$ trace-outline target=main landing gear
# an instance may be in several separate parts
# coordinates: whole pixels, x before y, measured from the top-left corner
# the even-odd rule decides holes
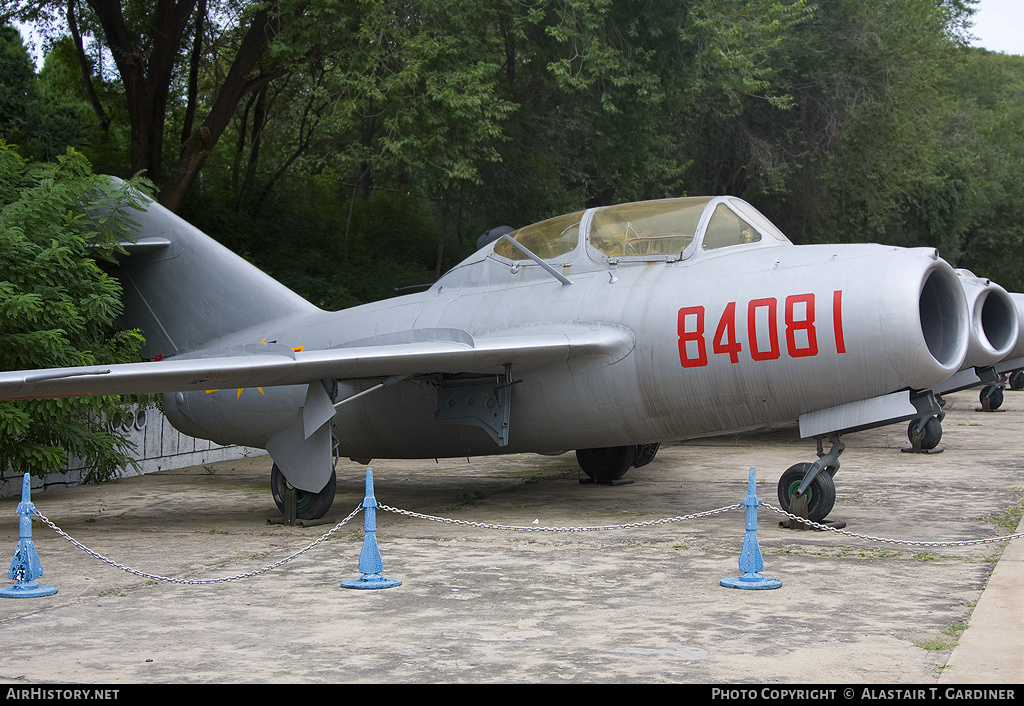
[[[336,492],[336,474],[333,470],[327,483],[323,489],[316,493],[297,489],[291,486],[275,462],[272,468],[271,477],[271,489],[274,500],[279,510],[286,519],[291,518],[303,520],[314,520],[322,518],[328,511],[333,503]],[[294,508],[289,508],[290,497],[294,497]]]
[[[642,467],[651,462],[657,454],[660,444],[655,443],[614,447],[587,449],[580,449],[575,452],[580,467],[593,483],[610,484],[619,480],[631,467]]]
[[[792,466],[783,473],[778,485],[778,498],[783,510],[795,512],[801,506],[806,505],[807,519],[820,523],[833,509],[837,497],[833,477],[839,469],[839,458],[845,447],[837,435],[830,436],[831,448],[827,453],[823,452],[822,439],[818,439],[818,460],[812,463],[799,463]]]

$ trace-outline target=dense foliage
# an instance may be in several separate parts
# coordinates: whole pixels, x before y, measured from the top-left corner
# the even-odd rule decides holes
[[[28,158],[52,162],[69,145],[87,155],[98,171],[126,177],[142,169],[157,185],[159,199],[323,308],[338,308],[393,295],[399,289],[428,283],[472,250],[479,233],[499,225],[517,226],[586,206],[668,196],[727,193],[745,197],[799,243],[870,241],[939,248],[946,260],[1024,292],[1024,185],[1024,59],[966,47],[974,0],[351,0],[3,0],[0,20],[17,19],[34,28],[48,53],[38,74],[12,28],[0,32],[0,135]]]
[[[141,183],[119,184],[94,174],[84,156],[70,149],[53,163],[26,164],[13,149],[0,141],[0,368],[27,369],[135,361],[143,339],[138,331],[116,331],[113,322],[121,310],[120,285],[101,270],[94,259],[111,260],[133,228],[125,209],[138,202],[129,187],[142,188]],[[124,464],[124,454],[131,451],[122,438],[106,431],[106,419],[116,419],[123,411],[123,402],[117,397],[0,401],[0,470],[41,474],[66,470],[69,454],[80,459],[92,478],[108,477]]]
[[[68,143],[87,153],[99,169],[126,176],[142,169],[160,187],[159,198],[324,306],[340,306],[388,295],[396,288],[429,281],[472,249],[476,234],[499,224],[515,226],[583,206],[684,194],[733,193],[754,202],[797,242],[868,240],[939,247],[948,259],[1022,290],[1024,278],[1011,264],[1020,253],[1018,190],[1021,59],[965,48],[973,0],[571,0],[279,1],[271,4],[232,0],[6,0],[4,10],[40,31],[50,52],[38,76],[9,28],[3,36],[4,89],[0,92],[0,132],[34,158],[53,159]]]

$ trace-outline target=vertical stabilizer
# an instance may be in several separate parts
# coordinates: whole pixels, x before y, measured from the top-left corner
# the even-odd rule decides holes
[[[133,212],[132,217],[140,225],[137,242],[126,246],[129,253],[111,273],[122,282],[125,308],[121,323],[124,328],[141,328],[147,341],[142,353],[145,358],[189,352],[234,332],[274,319],[316,312],[316,307],[167,209],[151,201],[146,211]]]

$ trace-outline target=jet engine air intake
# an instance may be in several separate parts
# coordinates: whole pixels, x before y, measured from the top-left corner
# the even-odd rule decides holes
[[[995,356],[1000,359],[1006,356],[1016,343],[1018,333],[1017,314],[1012,302],[1006,293],[997,289],[987,292],[981,305],[981,331]]]
[[[936,361],[951,374],[959,369],[967,350],[968,321],[963,290],[954,273],[948,268],[934,267],[926,274],[919,298],[919,312],[921,329],[928,351]]]

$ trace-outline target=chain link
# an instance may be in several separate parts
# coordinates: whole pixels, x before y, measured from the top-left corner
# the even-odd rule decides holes
[[[520,532],[561,532],[565,533],[619,530],[654,526],[708,517],[746,507],[742,502],[716,509],[692,514],[648,521],[610,525],[569,527],[519,526],[469,521],[439,517],[402,509],[378,503],[377,507],[382,510],[410,517],[448,524],[487,529]],[[286,564],[327,540],[360,512],[363,508],[361,503],[345,518],[322,536],[305,547],[279,561],[251,572],[213,579],[182,579],[167,577],[140,571],[116,562],[84,546],[35,509],[34,514],[59,535],[86,553],[116,568],[143,578],[164,582],[192,585],[206,585],[251,578]],[[948,547],[995,543],[1024,537],[1023,533],[976,540],[933,542],[891,539],[850,532],[832,526],[811,521],[759,500],[758,504],[766,509],[794,520],[800,521],[810,527],[864,540],[916,547]]]
[[[362,510],[362,503],[348,515],[348,516],[319,538],[300,550],[275,563],[253,571],[232,576],[212,579],[181,579],[161,576],[140,571],[126,566],[116,562],[88,548],[70,536],[37,510],[34,511],[40,520],[46,524],[58,534],[86,553],[116,568],[143,578],[164,582],[192,585],[201,585],[221,583],[253,577],[269,571],[289,562],[330,538],[335,533]]]
[[[1024,534],[1016,534],[977,540],[964,540],[960,541],[932,542],[894,539],[878,537],[851,532],[828,525],[815,522],[798,516],[759,500],[759,505],[779,514],[801,522],[812,528],[836,533],[865,540],[909,546],[928,547],[948,547],[995,543],[1024,537]]]
[[[707,517],[732,510],[744,508],[743,503],[738,503],[733,505],[699,513],[688,515],[649,521],[623,524],[585,527],[560,527],[516,526],[475,522],[433,516],[400,509],[378,503],[378,508],[401,515],[434,521],[446,524],[454,524],[480,528],[524,532],[584,532],[614,530],[653,526],[693,519]]]

